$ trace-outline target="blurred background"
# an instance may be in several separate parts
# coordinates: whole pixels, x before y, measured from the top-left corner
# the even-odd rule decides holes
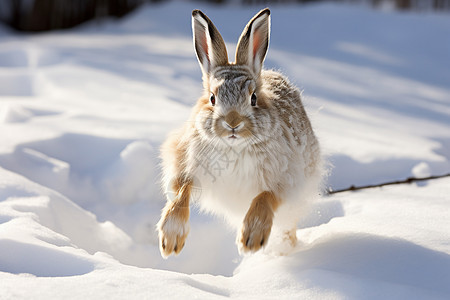
[[[90,20],[100,20],[107,17],[121,18],[145,3],[153,3],[170,2],[166,0],[2,0],[0,3],[0,21],[12,28],[18,31],[37,32],[59,29],[70,28]],[[362,4],[366,4],[371,6],[375,9],[392,9],[406,11],[414,11],[423,12],[436,11],[449,13],[450,9],[450,0],[202,0],[197,0],[197,2],[207,2],[214,3],[218,5],[226,4],[245,5],[272,5],[294,4],[303,5],[315,2],[336,2]],[[186,1],[196,2],[196,0],[188,0]]]

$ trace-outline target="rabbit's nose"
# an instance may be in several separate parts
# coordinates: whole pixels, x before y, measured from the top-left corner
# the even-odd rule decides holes
[[[233,110],[234,111],[229,112],[225,117],[222,124],[224,128],[231,130],[239,130],[244,124],[242,116],[237,112]]]
[[[238,124],[233,126],[228,123],[229,122],[223,121],[222,124],[224,128],[230,130],[234,133],[240,130],[244,125],[243,121]]]

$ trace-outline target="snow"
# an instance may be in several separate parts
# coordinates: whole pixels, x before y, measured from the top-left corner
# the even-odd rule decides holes
[[[144,7],[117,23],[88,24],[72,30],[34,35],[19,35],[0,28],[0,233],[0,299],[148,298],[169,299],[178,298],[303,299],[450,299],[450,178],[323,196],[297,230],[299,245],[291,256],[279,257],[263,253],[240,257],[234,243],[235,235],[222,221],[192,209],[190,232],[185,248],[179,256],[163,260],[159,253],[155,228],[164,200],[159,183],[159,148],[167,133],[185,122],[196,99],[201,93],[201,73],[192,46],[190,15],[191,9],[200,8],[212,19],[222,34],[231,53],[245,24],[260,7],[218,6],[174,2]],[[334,189],[401,179],[449,173],[450,166],[450,21],[446,15],[373,11],[366,7],[331,4],[302,6],[273,6],[272,11],[272,37],[265,67],[279,69],[304,90],[305,104],[330,165],[328,186]]]

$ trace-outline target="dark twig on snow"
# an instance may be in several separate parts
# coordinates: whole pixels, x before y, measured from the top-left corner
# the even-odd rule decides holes
[[[365,189],[380,187],[391,185],[406,184],[413,183],[411,182],[423,181],[441,178],[448,177],[450,177],[450,173],[435,176],[423,177],[417,178],[419,177],[410,177],[404,180],[401,180],[388,182],[377,184],[372,185],[356,186],[353,185],[348,188],[344,189],[334,190],[329,189],[327,192],[328,195],[344,192],[349,191],[355,191]]]

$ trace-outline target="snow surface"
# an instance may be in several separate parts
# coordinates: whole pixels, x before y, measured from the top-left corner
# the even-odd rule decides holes
[[[201,73],[192,48],[190,13],[193,8],[201,8],[212,18],[232,50],[243,27],[260,7],[220,6],[174,2],[167,4],[146,6],[118,23],[88,24],[73,30],[35,35],[18,35],[0,27],[0,246],[0,299],[66,299],[175,298],[310,299],[450,299],[450,178],[327,196],[316,203],[308,218],[302,221],[297,232],[300,245],[289,257],[272,257],[262,253],[240,258],[234,243],[235,235],[220,220],[192,211],[190,235],[185,248],[178,257],[163,260],[159,254],[155,229],[164,200],[159,185],[158,149],[168,132],[184,122],[201,91]],[[276,6],[272,8],[272,36],[266,67],[279,69],[304,90],[305,103],[325,153],[332,167],[327,185],[335,189],[415,176],[435,175],[450,172],[450,19],[448,15],[382,12],[356,6],[322,4],[303,6]]]

